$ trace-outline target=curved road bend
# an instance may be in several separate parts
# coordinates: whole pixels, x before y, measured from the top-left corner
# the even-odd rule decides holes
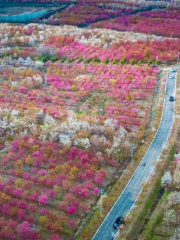
[[[176,79],[177,75],[176,72],[170,72],[169,70],[166,84],[166,88],[162,115],[160,124],[155,136],[148,149],[135,171],[133,175],[129,181],[121,194],[110,211],[93,237],[92,240],[112,240],[112,234],[117,234],[117,230],[113,229],[112,225],[118,216],[123,216],[125,212],[130,210],[136,202],[136,197],[141,193],[143,183],[148,180],[148,178],[153,171],[155,167],[155,162],[157,162],[160,156],[163,149],[163,144],[167,141],[173,124],[174,116],[174,109],[175,103],[169,101],[169,96],[174,95],[176,86]],[[169,78],[170,75],[173,76],[173,80]],[[178,67],[174,68],[177,69]]]

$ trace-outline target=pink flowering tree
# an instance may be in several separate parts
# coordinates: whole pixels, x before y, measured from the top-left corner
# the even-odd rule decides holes
[[[76,211],[76,207],[74,206],[69,206],[67,210],[67,214],[71,215],[75,213]]]
[[[52,235],[50,239],[51,240],[61,240],[61,238],[57,235]]]
[[[30,223],[25,221],[18,225],[18,229],[19,239],[22,240],[30,240],[28,239],[34,240],[38,240],[38,235],[34,232],[31,230],[31,226]]]
[[[43,193],[43,194],[40,195],[38,201],[39,201],[39,205],[46,205],[48,201],[48,199],[47,195]]]

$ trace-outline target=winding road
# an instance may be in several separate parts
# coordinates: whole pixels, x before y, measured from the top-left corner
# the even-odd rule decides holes
[[[143,184],[148,180],[150,176],[153,172],[155,167],[155,163],[158,161],[164,146],[167,141],[170,134],[174,119],[175,102],[169,102],[169,95],[174,95],[176,88],[176,83],[177,73],[169,71],[167,77],[165,94],[163,107],[163,111],[160,124],[154,137],[149,147],[134,173],[121,194],[110,211],[93,237],[92,240],[111,240],[113,235],[117,235],[118,231],[113,229],[112,225],[118,216],[123,216],[125,212],[130,211],[137,199],[142,190]],[[173,76],[173,78],[169,78],[169,76]],[[178,69],[178,66],[173,69]]]

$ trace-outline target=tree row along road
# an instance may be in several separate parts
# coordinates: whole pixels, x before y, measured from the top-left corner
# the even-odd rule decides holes
[[[154,138],[145,154],[135,171],[133,175],[129,181],[121,194],[110,211],[93,237],[92,240],[112,240],[112,234],[116,235],[118,230],[114,230],[112,226],[114,222],[117,217],[122,216],[127,212],[131,210],[136,201],[136,199],[141,192],[143,184],[147,181],[149,177],[154,170],[156,161],[158,161],[164,146],[167,141],[173,125],[174,118],[174,114],[175,102],[169,102],[169,95],[174,95],[176,87],[176,83],[177,73],[169,71],[167,77],[165,94],[164,99],[163,110],[160,124],[154,137]],[[171,80],[169,77],[170,75],[174,77]],[[178,70],[178,67],[174,68]]]

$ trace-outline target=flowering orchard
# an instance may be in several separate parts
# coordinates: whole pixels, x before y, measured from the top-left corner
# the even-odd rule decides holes
[[[84,6],[76,5],[68,8],[59,13],[57,13],[49,18],[49,19],[45,21],[46,23],[53,24],[64,24],[77,25],[86,24],[101,20],[108,19],[114,17],[121,16],[126,14],[130,14],[132,11],[133,10],[122,8],[123,9],[114,10],[101,8],[94,6]]]
[[[139,14],[141,16],[153,18],[157,18],[170,19],[175,19],[180,20],[180,14],[179,16],[180,8],[170,7],[169,8],[160,10],[151,11],[143,12]]]
[[[128,63],[132,64],[137,63],[141,65],[143,63],[151,63],[156,61],[161,63],[162,61],[175,62],[177,59],[177,54],[180,49],[180,39],[170,39],[150,41],[137,40],[136,42],[127,41],[115,42],[108,48],[102,48],[98,46],[90,46],[81,42],[76,41],[72,38],[65,38],[51,37],[46,44],[46,46],[54,46],[60,49],[57,54],[61,57],[67,57],[70,59],[89,62],[94,61],[97,63],[103,60],[105,64],[110,62],[114,64],[121,63],[121,64]]]
[[[79,227],[99,198],[99,188],[107,189],[128,162],[130,157],[130,147],[132,143],[138,147],[143,138],[150,119],[151,108],[159,75],[159,68],[152,65],[152,63],[161,64],[163,60],[171,63],[175,62],[180,46],[178,39],[132,32],[120,32],[113,30],[95,28],[89,29],[66,25],[62,26],[54,26],[43,24],[35,24],[19,25],[6,23],[0,25],[0,150],[4,149],[0,156],[0,239],[13,240],[68,240],[73,238]],[[99,1],[107,7],[100,9],[98,1],[94,0],[91,5],[72,6],[48,19],[47,22],[54,21],[58,24],[68,23],[81,24],[123,15],[132,11],[134,7],[129,4],[121,12],[122,4],[112,1]],[[151,18],[156,20],[155,17],[138,15],[134,18]],[[79,2],[86,3],[86,0],[79,0]]]
[[[92,27],[95,27],[112,29],[120,31],[129,31],[140,32],[148,34],[153,34],[163,36],[176,38],[180,38],[180,21],[178,15],[179,17],[180,11],[180,7],[175,10],[170,8],[168,11],[161,11],[145,12],[138,15],[133,15],[125,17],[118,17],[111,20],[98,22],[93,24],[92,23]]]
[[[70,148],[65,148],[51,141],[40,141],[27,136],[26,137],[18,138],[12,142],[8,153],[2,156],[0,172],[3,176],[0,181],[1,196],[0,204],[1,220],[0,218],[1,225],[6,225],[8,219],[12,219],[6,228],[1,228],[0,234],[1,238],[10,239],[28,239],[26,235],[30,233],[33,239],[46,239],[54,234],[61,235],[72,235],[80,219],[87,214],[91,205],[95,200],[97,192],[97,187],[104,185],[104,182],[108,183],[113,177],[118,161],[105,157],[102,162],[101,156],[97,157],[91,152],[74,147]],[[103,168],[105,166],[115,170],[107,173]],[[10,228],[11,224],[16,227]]]
[[[39,68],[42,64],[36,60],[43,60],[44,62],[50,60],[54,61],[61,60],[65,61],[66,59],[72,62],[73,60],[90,62],[91,61],[99,62],[97,61],[105,61],[104,63],[110,62],[114,64],[121,63],[121,64],[128,63],[132,64],[136,63],[140,64],[145,63],[150,63],[154,62],[161,63],[162,61],[173,62],[177,61],[177,54],[180,50],[179,39],[166,38],[153,35],[150,35],[131,32],[120,32],[112,30],[100,29],[91,29],[79,28],[72,26],[49,26],[45,25],[31,24],[24,26],[19,26],[8,24],[1,24],[0,37],[0,43],[2,47],[0,50],[0,55],[6,63],[8,61],[14,64],[22,65],[23,61],[28,59],[27,65],[28,64]]]
[[[47,74],[45,79],[42,78],[41,73],[34,70],[14,70],[15,74],[8,72],[11,76],[8,82],[4,80],[1,84],[2,87],[0,91],[1,123],[4,127],[1,130],[1,141],[12,140],[15,136],[29,134],[40,139],[45,140],[49,139],[65,143],[69,146],[75,145],[87,148],[94,146],[96,148],[97,141],[102,141],[103,153],[116,154],[116,150],[120,147],[122,139],[127,135],[137,134],[140,127],[146,125],[150,108],[151,101],[156,83],[158,71],[152,67],[127,65],[119,67],[118,65],[92,64],[72,63],[64,64],[58,62],[47,67]],[[101,144],[98,143],[99,149]]]

